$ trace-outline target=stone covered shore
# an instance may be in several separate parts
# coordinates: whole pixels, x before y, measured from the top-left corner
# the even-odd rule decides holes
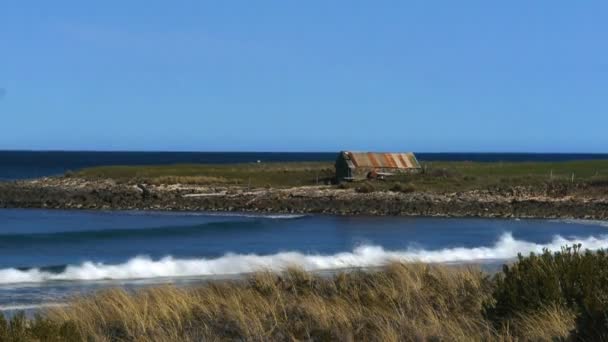
[[[300,187],[285,189],[250,189],[239,187],[218,187],[186,185],[119,184],[110,180],[93,181],[77,178],[50,177],[35,180],[0,183],[0,208],[44,208],[67,209],[218,211],[266,212],[275,213],[316,213],[346,215],[391,215],[414,216],[479,217],[527,218],[566,218],[608,220],[608,194],[604,196],[569,195],[565,194],[560,195],[550,194],[545,190],[520,187],[498,190],[480,190],[451,193],[435,193],[415,192],[409,193],[387,192],[358,193],[352,189],[338,189],[333,186]]]

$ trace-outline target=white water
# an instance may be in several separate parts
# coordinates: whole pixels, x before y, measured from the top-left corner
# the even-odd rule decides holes
[[[236,212],[198,212],[182,211],[184,212],[176,211],[126,211],[120,214],[135,216],[149,216],[153,215],[160,216],[193,216],[216,217],[254,218],[269,219],[296,219],[308,216],[304,214],[272,214],[258,213]]]
[[[28,304],[24,304],[20,305],[18,304],[0,305],[0,312],[5,311],[16,311],[29,310],[43,308],[48,308],[65,306],[67,304],[65,303],[54,302],[50,302],[48,303]]]
[[[377,246],[366,245],[355,248],[352,252],[344,252],[331,255],[315,255],[296,252],[283,252],[271,255],[239,254],[230,254],[214,259],[176,259],[170,256],[157,260],[141,256],[136,257],[122,264],[112,265],[90,262],[69,266],[62,273],[52,273],[34,269],[24,271],[11,268],[7,269],[0,269],[0,284],[34,283],[58,280],[75,280],[130,279],[238,274],[262,270],[280,271],[289,266],[299,266],[309,271],[358,267],[367,267],[380,266],[391,261],[414,261],[434,263],[479,262],[494,260],[504,260],[516,257],[518,253],[527,254],[531,252],[539,253],[545,248],[558,251],[562,246],[581,243],[585,249],[595,250],[608,247],[608,235],[593,237],[567,239],[556,235],[549,244],[540,244],[516,239],[509,233],[501,236],[493,246],[468,248],[461,247],[436,250],[415,249],[411,248],[399,251],[389,251]]]

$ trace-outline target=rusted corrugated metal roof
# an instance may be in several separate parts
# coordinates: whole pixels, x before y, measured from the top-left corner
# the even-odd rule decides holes
[[[348,164],[352,168],[360,167],[365,168],[392,168],[396,169],[421,168],[413,153],[382,153],[360,152],[351,152],[347,151],[343,153]]]

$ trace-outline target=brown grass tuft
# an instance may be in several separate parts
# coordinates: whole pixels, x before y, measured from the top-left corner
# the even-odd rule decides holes
[[[555,341],[566,340],[575,326],[576,314],[565,308],[554,306],[550,306],[532,313],[519,315],[509,324],[514,333],[519,336],[526,336],[529,340],[536,341]]]

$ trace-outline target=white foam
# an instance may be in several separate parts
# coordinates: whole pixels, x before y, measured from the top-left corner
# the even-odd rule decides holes
[[[124,213],[128,215],[137,216],[139,215],[144,216],[154,215],[163,216],[199,216],[214,217],[255,218],[278,219],[295,219],[308,216],[304,214],[272,214],[258,213],[236,212],[210,212],[204,211],[200,212],[190,211],[152,211],[148,212],[134,211],[125,211]]]
[[[48,302],[50,303],[30,304],[16,304],[0,305],[0,312],[5,311],[18,311],[45,308],[57,307],[66,306],[66,303],[62,303]]]
[[[169,256],[156,260],[143,256],[136,257],[122,264],[110,265],[93,262],[85,262],[79,265],[68,266],[62,273],[52,273],[35,269],[28,270],[0,269],[0,284],[23,283],[31,283],[62,280],[142,279],[148,278],[223,275],[244,273],[262,270],[280,271],[290,266],[297,265],[307,270],[313,271],[317,270],[380,266],[390,261],[442,263],[463,262],[481,262],[491,260],[503,260],[516,257],[518,253],[527,254],[531,252],[539,253],[545,248],[558,251],[564,245],[582,244],[585,249],[595,250],[608,247],[608,234],[599,237],[567,238],[556,236],[547,245],[514,239],[510,233],[505,233],[493,246],[468,248],[462,247],[433,250],[410,248],[399,251],[390,251],[378,246],[366,245],[355,248],[352,252],[344,252],[330,255],[306,254],[298,252],[285,252],[269,255],[241,254],[227,254],[221,257],[212,259],[177,259]]]

